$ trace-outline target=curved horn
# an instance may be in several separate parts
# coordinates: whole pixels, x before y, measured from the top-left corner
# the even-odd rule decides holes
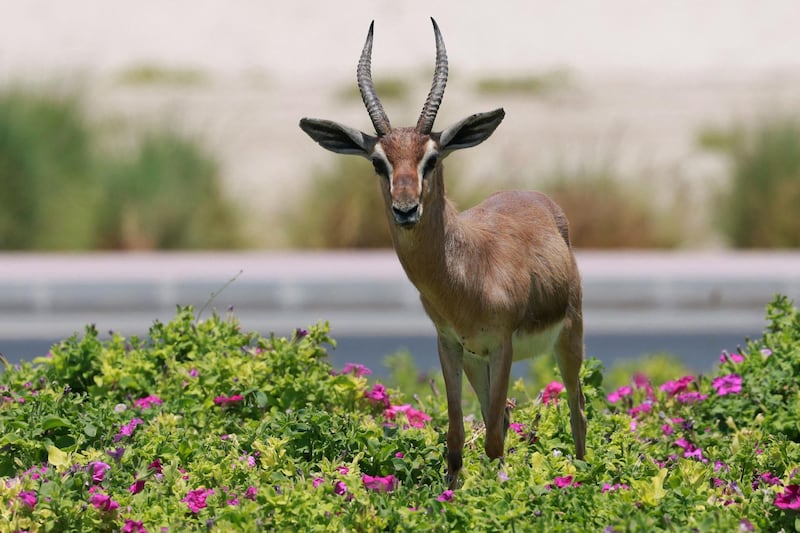
[[[432,85],[426,101],[424,105],[416,127],[416,131],[422,134],[429,134],[432,130],[435,119],[440,105],[442,101],[447,80],[448,70],[447,55],[443,39],[438,26],[435,20],[431,18],[435,35],[436,45],[436,62],[434,75]]]
[[[387,134],[391,128],[390,123],[381,103],[376,94],[371,74],[371,58],[374,22],[373,20],[370,25],[366,41],[358,64],[357,73],[358,86],[363,100],[375,129],[379,136]]]

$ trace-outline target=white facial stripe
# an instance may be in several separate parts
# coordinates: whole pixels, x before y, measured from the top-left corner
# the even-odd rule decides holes
[[[390,191],[391,193],[392,183],[393,167],[389,161],[380,143],[377,143],[374,148],[372,156],[374,158],[380,158],[384,163],[388,172],[388,177],[390,185]]]
[[[421,194],[422,185],[422,181],[424,177],[424,170],[429,158],[436,153],[436,143],[430,138],[426,144],[424,156],[420,160],[417,171],[419,176],[418,185],[418,194]]]

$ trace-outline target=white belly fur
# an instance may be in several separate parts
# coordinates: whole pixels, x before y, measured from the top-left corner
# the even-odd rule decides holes
[[[563,327],[563,320],[535,334],[521,334],[515,333],[512,338],[513,352],[513,360],[518,361],[524,359],[533,357],[537,355],[553,353],[554,347]]]
[[[514,361],[530,358],[538,355],[552,353],[554,347],[563,327],[563,321],[560,321],[534,334],[514,333],[512,337],[513,357]],[[460,339],[466,357],[484,358],[499,350],[502,339],[492,333]]]

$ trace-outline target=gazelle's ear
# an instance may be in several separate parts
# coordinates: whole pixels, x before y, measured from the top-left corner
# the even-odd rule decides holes
[[[440,133],[438,139],[439,149],[445,154],[452,151],[478,145],[487,139],[499,125],[505,116],[504,110],[500,108],[489,112],[473,114]]]
[[[360,131],[329,120],[302,118],[299,124],[301,129],[324,148],[336,153],[358,155],[369,158],[377,141],[377,137],[372,136]]]

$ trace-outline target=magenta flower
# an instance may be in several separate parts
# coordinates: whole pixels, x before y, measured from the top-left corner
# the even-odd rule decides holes
[[[548,405],[552,402],[553,404],[557,404],[558,399],[558,395],[564,390],[564,385],[557,381],[553,381],[546,386],[542,392],[542,400],[544,404]]]
[[[410,404],[403,404],[405,405],[391,406],[384,411],[384,416],[389,420],[396,420],[398,413],[404,413],[411,427],[420,428],[424,427],[426,421],[430,421],[431,417],[423,412],[412,408]]]
[[[356,377],[360,377],[372,374],[372,371],[367,367],[361,364],[346,363],[342,370],[342,374],[348,374],[352,373]]]
[[[104,479],[106,473],[111,467],[107,463],[100,461],[96,461],[89,464],[92,472],[92,479],[94,483],[101,483]]]
[[[339,481],[334,484],[334,493],[338,495],[345,495],[347,492],[347,488],[346,484],[342,481]]]
[[[622,484],[618,483],[612,485],[608,483],[605,483],[600,491],[603,493],[610,492],[614,492],[618,490],[629,490],[630,486],[626,484]]]
[[[392,474],[384,477],[376,476],[372,476],[365,474],[362,477],[362,482],[367,489],[373,490],[379,492],[392,492],[397,484],[397,480]]]
[[[152,470],[157,474],[155,475],[162,474],[162,465],[161,460],[157,458],[152,462],[148,465],[148,470]]]
[[[388,394],[384,385],[379,383],[375,383],[370,391],[365,392],[364,396],[368,399],[377,403],[382,404],[386,408],[390,407],[390,402]]]
[[[36,505],[37,501],[36,493],[32,491],[21,491],[17,496],[21,503],[25,506],[29,507],[30,509],[34,509]]]
[[[524,433],[524,427],[522,423],[513,423],[513,422],[509,424],[509,428],[519,435],[523,435]]]
[[[452,502],[454,498],[454,491],[452,490],[445,490],[437,497],[437,501],[442,502]]]
[[[145,480],[136,480],[129,488],[129,492],[132,494],[137,494],[141,492],[144,488],[145,484]]]
[[[148,409],[154,405],[160,405],[164,402],[157,396],[153,395],[150,395],[134,401],[134,406],[140,409]]]
[[[119,508],[119,504],[107,495],[98,492],[94,492],[90,497],[89,502],[97,509],[103,512],[113,512]]]
[[[610,403],[616,403],[625,397],[632,395],[633,391],[632,387],[628,386],[622,386],[615,391],[608,394],[607,399]]]
[[[628,412],[629,416],[633,418],[641,417],[639,415],[646,415],[652,411],[652,405],[649,401],[645,401],[645,402],[637,406],[631,408]]]
[[[676,395],[687,390],[688,386],[695,380],[694,376],[688,375],[676,380],[672,381],[668,381],[661,385],[660,390],[667,393],[671,397]]]
[[[782,485],[781,481],[778,477],[773,474],[769,472],[765,472],[760,475],[757,479],[753,481],[752,486],[753,490],[756,490],[761,483],[763,483],[769,486],[772,485]]]
[[[723,351],[720,356],[720,362],[723,363],[729,361],[735,364],[737,364],[744,361],[744,356],[738,353],[733,353],[731,354],[726,351]]]
[[[707,460],[703,457],[701,448],[696,446],[685,438],[681,438],[676,440],[674,444],[684,450],[683,456],[686,458],[694,458],[706,462]]]
[[[316,477],[312,482],[313,489],[314,488],[316,488],[323,483],[324,483],[324,479],[320,477]]]
[[[676,401],[683,404],[690,404],[699,402],[707,399],[708,395],[701,393],[697,391],[686,391],[688,392],[683,392],[676,395],[675,396]]]
[[[573,476],[567,476],[563,477],[554,477],[554,483],[557,488],[565,488],[571,485],[573,481]]]
[[[254,501],[256,497],[257,493],[257,488],[253,486],[249,486],[246,491],[245,494],[245,498],[249,499]]]
[[[784,492],[780,494],[777,494],[774,500],[774,505],[785,510],[800,510],[800,485],[796,484],[785,486]]]
[[[216,405],[225,406],[232,404],[238,403],[244,399],[241,394],[236,394],[231,396],[227,396],[221,395],[214,398],[214,402]]]
[[[114,438],[114,442],[117,442],[123,438],[131,436],[133,432],[137,426],[144,423],[143,419],[137,418],[133,418],[129,423],[121,426],[120,430]]]
[[[405,456],[406,455],[402,452],[397,452],[396,454],[395,452],[395,457],[401,459],[403,459]]]
[[[742,377],[735,373],[715,378],[712,382],[712,386],[720,397],[729,394],[736,394],[741,392],[742,384]]]
[[[147,531],[144,527],[142,521],[135,521],[130,519],[126,519],[124,525],[122,529],[122,533],[147,533]]]
[[[212,489],[201,488],[189,491],[188,495],[180,502],[186,503],[190,511],[196,514],[203,508],[207,507],[207,496],[215,494]]]

